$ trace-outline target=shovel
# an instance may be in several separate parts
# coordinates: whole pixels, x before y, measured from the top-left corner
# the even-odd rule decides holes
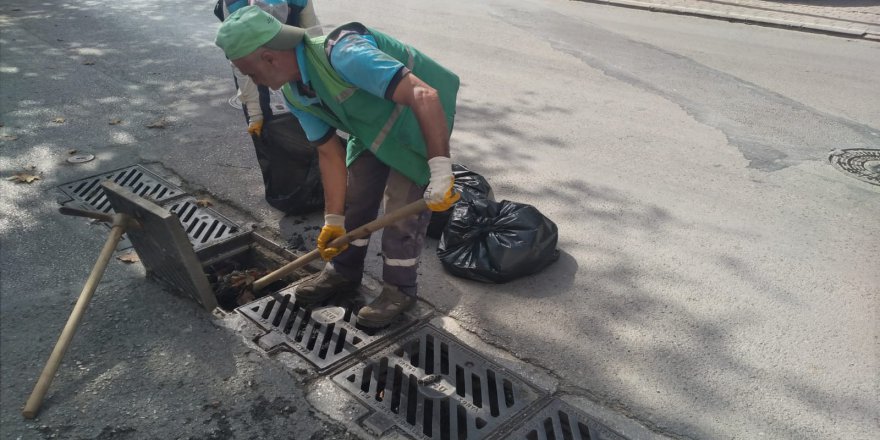
[[[329,243],[327,247],[334,247],[338,248],[346,245],[355,240],[361,239],[402,219],[422,212],[427,209],[425,201],[421,199],[402,207],[351,231]],[[255,281],[252,287],[254,293],[261,290],[270,284],[280,279],[320,257],[319,251],[315,249]]]

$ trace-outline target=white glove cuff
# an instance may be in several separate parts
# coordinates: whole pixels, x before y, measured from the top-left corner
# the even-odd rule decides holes
[[[451,158],[442,156],[438,156],[428,160],[429,169],[432,177],[452,176],[452,163]]]
[[[325,225],[336,226],[340,226],[344,227],[345,216],[336,214],[325,214]]]

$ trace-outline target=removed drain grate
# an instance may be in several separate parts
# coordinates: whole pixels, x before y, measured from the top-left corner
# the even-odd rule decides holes
[[[107,213],[112,213],[112,208],[101,187],[101,182],[109,180],[139,196],[159,202],[184,194],[182,189],[160,178],[140,165],[128,167],[69,183],[63,184],[59,187],[62,191],[85,208]]]
[[[162,206],[177,215],[183,228],[196,251],[238,235],[242,234],[241,230],[235,223],[209,208],[200,207],[196,198],[188,197],[183,199],[179,199]]]
[[[571,406],[560,400],[554,399],[547,406],[528,421],[518,430],[505,438],[511,439],[534,440],[624,440],[627,438],[620,435]]]
[[[322,371],[376,342],[391,336],[412,325],[416,321],[403,316],[386,328],[377,330],[358,327],[356,312],[366,302],[362,296],[327,301],[317,307],[306,309],[296,302],[294,295],[295,286],[291,286],[238,308],[237,311],[268,332],[259,339],[258,344],[268,351],[274,351],[283,346],[300,354]]]
[[[371,417],[367,422],[372,429],[383,432],[395,425],[417,438],[428,439],[477,439],[484,438],[540,397],[540,392],[528,383],[469,349],[453,337],[428,325],[374,356],[366,363],[360,363],[334,376],[334,381],[361,399],[366,405],[389,417]]]
[[[880,185],[880,149],[849,149],[845,150],[833,150],[828,159],[837,169],[846,173],[850,176],[871,184]]]
[[[109,180],[101,183],[116,212],[124,213],[137,220],[140,227],[128,229],[128,233],[141,261],[148,273],[165,282],[171,287],[188,295],[210,312],[218,305],[201,264],[177,218],[167,210],[134,194]]]

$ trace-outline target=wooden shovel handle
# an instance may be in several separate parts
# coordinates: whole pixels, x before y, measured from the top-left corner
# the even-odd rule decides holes
[[[28,419],[33,419],[38,413],[45,395],[56,373],[76,331],[88,305],[97,287],[121,237],[124,232],[129,219],[127,215],[118,213],[111,217],[112,225],[111,231],[74,307],[64,328],[37,382],[22,411],[23,416]]]
[[[113,223],[113,217],[112,215],[99,212],[86,210],[64,206],[59,208],[59,212],[64,215],[75,216],[90,218],[104,222],[109,223]]]
[[[376,231],[380,230],[389,225],[393,224],[402,219],[422,212],[428,208],[423,199],[420,199],[391,212],[386,214],[375,220],[357,228],[334,240],[328,244],[328,247],[339,247],[344,246],[355,240],[363,238]],[[253,287],[254,292],[261,290],[267,286],[320,257],[319,250],[315,249],[259,279],[254,282]]]

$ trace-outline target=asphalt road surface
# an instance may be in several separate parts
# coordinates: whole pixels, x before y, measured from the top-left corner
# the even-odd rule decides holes
[[[317,16],[327,27],[357,20],[405,40],[457,73],[462,81],[452,142],[453,158],[488,178],[497,198],[533,204],[559,225],[561,259],[542,273],[503,285],[478,284],[444,274],[430,242],[422,260],[420,294],[434,306],[488,343],[557,378],[559,393],[586,398],[664,436],[687,438],[877,438],[880,386],[878,309],[880,188],[842,173],[827,161],[832,149],[880,149],[879,43],[566,1],[390,1],[378,3],[336,0],[316,3]],[[107,230],[56,214],[56,185],[136,163],[148,163],[178,177],[181,185],[205,192],[240,216],[311,244],[320,216],[284,217],[262,201],[262,183],[241,115],[226,102],[234,93],[228,64],[212,41],[218,24],[209,2],[97,1],[55,4],[32,2],[0,6],[1,173],[5,177],[33,165],[42,179],[29,185],[0,181],[0,327],[2,438],[326,438],[366,434],[352,423],[301,405],[327,392],[296,356],[270,360],[186,301],[163,293],[137,266],[113,262],[37,422],[24,422],[18,413],[96,257]],[[96,160],[76,166],[65,163],[71,149],[96,154]],[[374,257],[368,270],[376,277],[381,271]],[[165,129],[145,127],[161,119]]]

